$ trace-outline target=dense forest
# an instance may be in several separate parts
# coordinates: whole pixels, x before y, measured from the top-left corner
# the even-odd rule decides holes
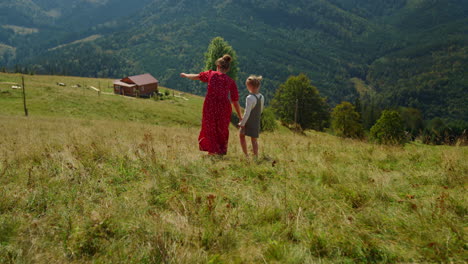
[[[409,107],[419,109],[427,121],[437,118],[468,121],[468,79],[468,56],[468,5],[466,0],[312,0],[262,0],[214,1],[198,0],[189,1],[149,0],[128,1],[120,0],[8,0],[0,2],[0,65],[7,69],[42,74],[59,74],[115,78],[149,71],[165,86],[202,95],[201,85],[178,78],[179,71],[198,72],[203,68],[204,54],[212,38],[220,36],[229,42],[237,52],[240,69],[238,83],[241,88],[248,73],[264,75],[263,93],[271,99],[278,87],[291,75],[306,74],[332,107],[344,100],[354,102],[358,97],[365,108],[377,112],[385,108]]]

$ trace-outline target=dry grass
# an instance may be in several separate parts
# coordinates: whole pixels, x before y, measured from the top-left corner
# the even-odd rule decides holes
[[[467,150],[460,147],[435,147],[413,144],[403,147],[386,147],[337,138],[326,134],[311,132],[304,136],[281,132],[261,135],[262,156],[256,161],[243,159],[235,135],[231,136],[229,155],[221,158],[208,158],[198,151],[196,142],[198,131],[196,126],[159,126],[136,122],[53,118],[29,118],[0,116],[0,130],[4,132],[0,147],[0,262],[5,263],[328,263],[463,262],[465,250]]]
[[[18,83],[20,75],[0,74],[0,207],[0,263],[328,263],[463,263],[466,259],[466,234],[468,155],[465,147],[429,146],[414,143],[401,147],[378,146],[358,141],[342,139],[323,133],[309,132],[305,135],[295,135],[283,129],[279,132],[262,134],[260,141],[261,156],[258,160],[244,160],[236,135],[236,130],[232,129],[228,156],[219,158],[206,157],[198,151],[197,141],[202,100],[198,97],[186,95],[190,100],[170,101],[132,100],[116,96],[100,96],[90,90],[70,88],[70,84],[77,83],[98,87],[99,79],[52,76],[31,76],[27,77],[29,118],[22,117],[21,93],[8,88],[5,83]],[[55,82],[67,82],[68,87],[57,87]]]

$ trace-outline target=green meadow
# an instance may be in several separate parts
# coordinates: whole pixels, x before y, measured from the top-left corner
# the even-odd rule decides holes
[[[156,125],[170,125],[179,124],[189,126],[196,126],[200,123],[203,98],[188,94],[182,94],[182,97],[172,97],[172,93],[179,96],[180,92],[163,87],[159,87],[160,91],[170,93],[165,100],[159,101],[138,99],[113,95],[112,80],[108,79],[96,79],[77,77],[29,75],[24,75],[25,82],[28,112],[32,118],[40,116],[45,117],[54,117],[74,118],[90,120],[103,120],[136,121]],[[0,74],[0,110],[2,115],[16,116],[24,115],[24,111],[22,95],[22,90],[14,90],[10,88],[14,84],[22,85],[21,74]],[[100,95],[90,86],[102,91]],[[56,83],[63,83],[67,86],[60,86]]]
[[[109,93],[111,80],[54,76],[25,76],[29,117],[24,117],[21,90],[11,90],[11,83],[21,83],[21,75],[0,73],[0,257],[0,263],[305,263],[466,263],[468,148],[459,146],[430,146],[412,142],[403,146],[382,146],[311,131],[301,134],[292,133],[286,129],[262,134],[260,138],[260,157],[254,160],[244,158],[238,142],[236,128],[232,127],[228,155],[221,157],[209,157],[199,151],[197,142],[203,98],[187,94],[162,100],[136,99],[97,92],[86,87],[93,86]],[[65,82],[67,86],[57,86],[56,82]]]

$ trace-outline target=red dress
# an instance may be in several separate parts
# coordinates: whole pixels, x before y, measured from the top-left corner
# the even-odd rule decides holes
[[[238,91],[236,83],[227,75],[220,72],[210,70],[199,74],[200,81],[208,83],[206,96],[205,97],[203,108],[202,127],[199,136],[199,147],[201,151],[205,151],[216,154],[225,155],[227,151],[229,135],[229,122],[230,124],[232,110],[231,105],[231,101],[238,101],[239,99]]]

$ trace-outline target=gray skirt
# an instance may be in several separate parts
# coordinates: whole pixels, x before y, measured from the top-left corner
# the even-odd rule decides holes
[[[247,136],[255,138],[259,138],[260,128],[260,122],[247,122],[244,128],[241,128],[240,133]]]

